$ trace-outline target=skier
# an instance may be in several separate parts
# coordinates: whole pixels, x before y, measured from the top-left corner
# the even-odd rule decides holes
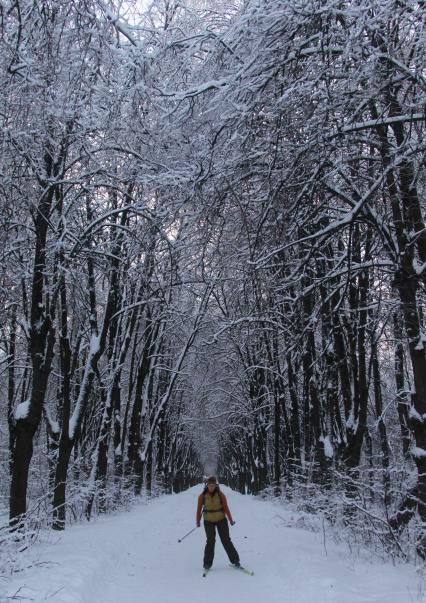
[[[229,531],[228,518],[231,525],[235,524],[228,506],[225,495],[220,491],[216,476],[210,476],[207,480],[205,488],[198,498],[196,517],[196,526],[200,527],[201,516],[204,515],[204,526],[207,538],[204,554],[203,568],[207,572],[212,566],[214,555],[216,527],[223,545],[231,563],[239,569],[240,565],[239,556],[230,538]]]

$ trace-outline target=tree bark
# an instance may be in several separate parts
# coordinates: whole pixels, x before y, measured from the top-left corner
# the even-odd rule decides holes
[[[33,438],[41,422],[43,406],[52,363],[54,334],[52,324],[53,314],[49,315],[46,309],[45,273],[46,267],[46,244],[50,212],[54,196],[54,187],[45,184],[48,191],[42,196],[34,215],[35,242],[29,335],[29,348],[32,367],[32,383],[27,412],[16,420],[15,437],[13,455],[13,469],[10,494],[10,521],[12,526],[18,523],[26,516],[26,500],[28,481],[28,474],[33,452]],[[45,159],[46,173],[55,177],[59,167],[54,165],[50,152],[46,151]],[[53,313],[55,301],[52,301],[51,313]]]

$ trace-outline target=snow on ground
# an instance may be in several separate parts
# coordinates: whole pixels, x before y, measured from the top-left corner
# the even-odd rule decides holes
[[[217,601],[253,603],[407,603],[426,600],[426,596],[419,587],[419,578],[414,567],[408,564],[394,565],[353,558],[345,546],[338,546],[329,541],[324,545],[323,534],[285,526],[294,519],[294,514],[278,503],[241,495],[223,487],[237,525],[231,528],[231,537],[239,552],[242,563],[256,572],[253,577],[231,568],[218,538],[213,568],[206,578],[202,577],[202,557],[205,541],[204,528],[198,529],[179,544],[179,539],[195,525],[196,500],[202,486],[198,486],[178,495],[165,496],[134,507],[130,512],[104,517],[93,523],[78,525],[50,538],[50,542],[36,545],[26,553],[26,563],[33,566],[13,576],[2,593],[0,583],[0,601],[72,603],[199,603],[201,597],[209,597]]]

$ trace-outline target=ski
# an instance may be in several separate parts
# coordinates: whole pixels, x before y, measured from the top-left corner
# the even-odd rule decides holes
[[[251,570],[242,566],[236,566],[232,564],[230,564],[230,567],[232,567],[237,570],[239,570],[247,574],[252,576],[254,575],[254,571]]]

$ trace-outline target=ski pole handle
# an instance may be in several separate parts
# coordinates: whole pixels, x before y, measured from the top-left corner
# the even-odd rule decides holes
[[[181,538],[179,540],[178,538],[178,543],[182,542],[183,538],[184,539],[197,529],[198,526],[196,527],[191,530]]]

